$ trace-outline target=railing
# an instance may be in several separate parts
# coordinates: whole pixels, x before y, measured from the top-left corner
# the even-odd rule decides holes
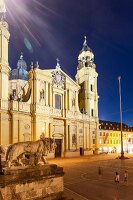
[[[0,107],[1,109],[8,110],[8,100],[6,100],[0,99]]]
[[[16,101],[13,100],[9,102],[9,109],[15,111],[19,111],[26,112],[30,113],[30,104],[24,102]]]
[[[37,114],[38,113],[46,115],[54,116],[59,117],[63,117],[62,112],[62,110],[53,108],[54,107],[44,106],[46,105],[35,104],[34,106],[34,110]],[[33,112],[33,109],[32,110]]]
[[[19,111],[28,112],[30,113],[30,104],[23,102],[18,102],[18,109]]]

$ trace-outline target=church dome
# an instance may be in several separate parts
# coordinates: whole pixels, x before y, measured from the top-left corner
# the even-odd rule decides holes
[[[19,79],[24,80],[28,80],[27,63],[26,65],[26,63],[23,59],[23,57],[22,52],[19,61],[18,59],[17,65],[17,69],[13,69],[11,72],[10,76],[10,80],[14,80]]]

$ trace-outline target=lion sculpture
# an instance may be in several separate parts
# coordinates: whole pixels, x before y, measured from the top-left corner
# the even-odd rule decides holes
[[[55,146],[54,140],[50,138],[44,138],[42,141],[41,139],[34,142],[33,141],[21,142],[15,143],[9,146],[6,155],[6,159],[8,167],[20,165],[22,166],[27,165],[32,165],[45,164],[46,162],[46,160],[44,156],[46,156],[48,153],[49,152],[54,150]],[[28,160],[28,162],[27,163],[24,161]]]

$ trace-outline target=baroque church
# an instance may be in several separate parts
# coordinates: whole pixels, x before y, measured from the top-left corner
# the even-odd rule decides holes
[[[57,65],[51,69],[45,69],[45,66],[39,66],[37,62],[35,65],[32,63],[28,72],[27,66],[22,53],[16,65],[16,69],[10,69],[8,57],[8,45],[10,45],[10,33],[8,28],[8,24],[5,18],[1,16],[0,25],[0,145],[7,145],[18,142],[29,141],[33,141],[38,140],[42,136],[54,139],[56,144],[55,151],[50,154],[51,157],[66,157],[84,155],[88,155],[93,153],[97,153],[99,148],[98,129],[99,122],[98,117],[98,104],[97,81],[98,75],[96,71],[96,66],[94,62],[94,54],[87,44],[86,36],[85,38],[82,49],[79,54],[77,70],[75,73],[75,80],[71,79],[62,69],[57,58]]]

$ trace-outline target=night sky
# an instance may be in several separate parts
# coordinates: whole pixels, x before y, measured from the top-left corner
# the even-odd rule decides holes
[[[123,122],[133,127],[133,55],[133,0],[54,0],[5,0],[7,5],[7,20],[9,24],[9,28],[11,35],[9,46],[9,63],[12,69],[15,68],[21,52],[23,52],[25,61],[29,67],[31,61],[39,61],[40,69],[55,68],[56,64],[56,58],[59,57],[61,67],[68,75],[74,79],[76,72],[78,60],[77,59],[79,52],[82,48],[85,34],[87,37],[88,46],[92,49],[95,56],[96,69],[99,75],[98,80],[99,108],[99,118],[105,120],[120,121],[119,108],[119,94],[118,81],[117,77],[120,75],[122,79],[121,83],[122,89]]]

